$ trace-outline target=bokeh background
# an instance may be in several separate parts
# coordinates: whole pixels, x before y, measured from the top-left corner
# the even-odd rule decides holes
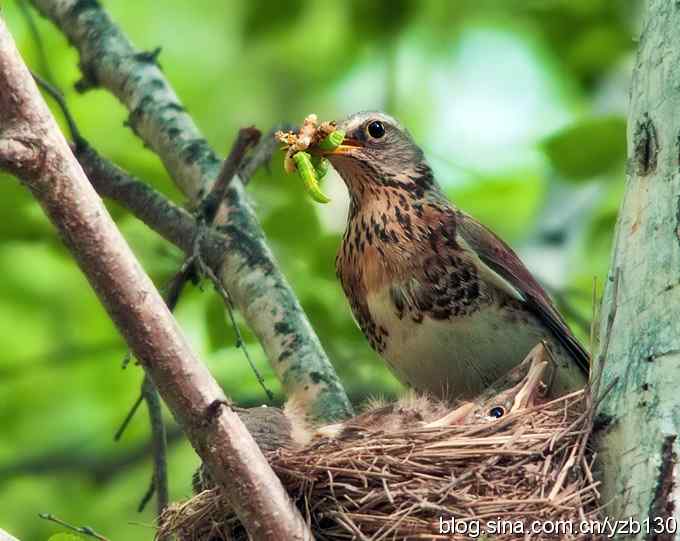
[[[102,0],[107,9],[139,48],[150,50],[160,45],[162,68],[211,144],[225,153],[240,126],[255,124],[265,131],[280,121],[298,122],[312,111],[323,119],[338,118],[360,109],[381,109],[399,118],[419,141],[451,199],[509,240],[554,295],[580,336],[588,343],[594,277],[605,278],[616,212],[623,191],[627,91],[641,15],[641,3],[633,0],[497,0],[418,1],[206,0]],[[112,436],[138,394],[143,373],[135,365],[120,369],[127,350],[89,287],[27,191],[14,178],[0,177],[0,456],[0,526],[26,540],[43,540],[60,529],[36,517],[38,512],[50,512],[73,523],[90,525],[114,540],[150,539],[153,534],[153,504],[141,514],[135,510],[151,478],[146,411],[142,408],[119,443]],[[354,401],[400,390],[354,325],[334,272],[334,257],[344,223],[347,201],[342,183],[335,177],[324,186],[334,201],[324,208],[309,201],[296,178],[283,176],[280,155],[275,157],[269,171],[260,171],[248,188],[272,247]],[[51,24],[32,13],[44,46],[42,54],[19,3],[2,0],[2,12],[29,66],[61,87],[85,137],[105,155],[181,203],[182,199],[158,161],[123,124],[128,113],[104,90],[76,94],[77,56]],[[230,396],[246,406],[267,402],[238,348],[219,298],[209,288],[185,293],[176,314],[184,330]],[[118,206],[108,206],[138,256],[159,287],[166,283],[180,263],[182,255]],[[190,478],[198,460],[169,417],[171,497],[177,499],[190,495]],[[244,325],[246,344],[271,389],[283,398],[261,350]]]

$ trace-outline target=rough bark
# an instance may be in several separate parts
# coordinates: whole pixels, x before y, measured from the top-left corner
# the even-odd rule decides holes
[[[639,520],[679,516],[677,476],[678,436],[680,425],[680,319],[677,313],[680,302],[680,167],[680,3],[666,0],[649,0],[632,81],[628,131],[628,167],[625,193],[618,220],[610,274],[604,297],[600,334],[604,348],[601,389],[614,385],[603,401],[599,412],[611,421],[601,443],[604,501],[614,500],[607,513],[620,518],[632,516]],[[637,539],[680,539],[680,534],[646,532],[644,527]]]
[[[4,21],[0,18],[0,167],[17,176],[32,192],[56,227],[132,351],[142,364],[200,456],[227,496],[252,537],[263,540],[311,539],[311,533],[239,417],[227,404],[227,399],[205,366],[196,357],[161,297],[137,261],[83,172],[40,95],[28,70],[21,59]]]
[[[326,421],[341,419],[350,415],[351,407],[335,373],[299,303],[279,269],[247,200],[241,180],[236,176],[230,183],[225,202],[217,216],[216,225],[225,236],[224,257],[218,275],[261,344],[288,397],[295,397],[313,418]],[[79,88],[99,85],[111,91],[130,111],[129,125],[161,159],[179,188],[195,203],[219,175],[220,161],[202,136],[155,62],[155,54],[137,51],[95,0],[31,0],[40,12],[54,22],[80,53],[80,64],[84,77]]]

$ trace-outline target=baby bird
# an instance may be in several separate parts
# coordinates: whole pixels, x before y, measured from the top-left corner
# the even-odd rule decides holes
[[[370,402],[363,413],[355,417],[339,423],[316,426],[310,424],[302,405],[290,399],[282,409],[264,406],[250,409],[234,408],[264,453],[272,452],[280,448],[301,449],[322,438],[344,440],[369,437],[373,435],[402,432],[411,429],[434,429],[461,424],[477,424],[492,423],[510,414],[532,406],[546,389],[546,370],[549,365],[545,344],[541,343],[534,347],[524,360],[473,400],[459,403],[455,407],[431,395],[419,395],[411,390],[392,404],[379,401]],[[197,493],[215,486],[209,473],[202,465],[194,474],[193,481],[194,492]]]

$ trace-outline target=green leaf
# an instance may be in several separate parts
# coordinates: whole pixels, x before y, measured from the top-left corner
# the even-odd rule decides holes
[[[574,181],[582,181],[605,173],[615,166],[621,163],[626,158],[626,123],[624,118],[619,116],[606,116],[586,119],[571,125],[546,138],[542,144],[542,148],[556,170],[565,177]]]

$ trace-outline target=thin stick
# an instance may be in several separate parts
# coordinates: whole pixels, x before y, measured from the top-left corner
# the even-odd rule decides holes
[[[78,533],[89,536],[96,539],[100,541],[109,541],[109,539],[102,535],[98,533],[90,527],[86,526],[75,526],[55,516],[50,513],[39,513],[38,516],[42,519],[53,522],[69,529]]]
[[[237,345],[243,352],[246,360],[260,385],[270,401],[274,399],[274,395],[268,388],[262,376],[252,360],[233,312],[234,305],[230,295],[213,271],[203,260],[201,254],[201,243],[203,239],[202,228],[211,227],[231,181],[243,162],[247,151],[259,142],[262,133],[254,127],[241,128],[228,156],[224,161],[219,174],[209,194],[203,198],[200,204],[198,213],[199,219],[199,232],[196,236],[194,254],[185,261],[183,268],[172,280],[169,294],[178,297],[186,281],[195,274],[197,262],[199,272],[210,278],[216,289],[223,299],[233,328],[237,338]]]
[[[199,208],[199,215],[204,219],[206,224],[210,226],[212,225],[220,205],[224,199],[227,190],[232,179],[236,174],[243,161],[248,150],[256,145],[259,141],[262,133],[252,125],[251,127],[241,128],[231,149],[229,154],[223,163],[219,174],[209,194],[202,199]]]
[[[143,400],[143,396],[141,393],[129,411],[119,428],[116,432],[114,436],[114,441],[118,442],[121,438],[124,432],[134,416],[137,410],[141,404]]]
[[[596,363],[597,369],[597,375],[595,383],[594,392],[595,399],[598,401],[604,366],[606,361],[611,334],[618,307],[618,294],[620,275],[620,268],[617,267],[614,271],[613,281],[612,285],[611,306],[607,318],[604,340],[598,354]]]
[[[68,107],[62,92],[54,85],[45,80],[31,70],[31,75],[40,88],[48,94],[58,105],[67,123],[71,137],[78,150],[88,145],[87,141],[82,137],[75,121]]]
[[[144,509],[153,496],[156,490],[156,484],[154,475],[152,475],[149,485],[146,491],[142,497],[139,504],[138,503],[137,512],[141,513]]]
[[[152,484],[157,497],[157,517],[161,516],[169,502],[167,468],[167,436],[162,414],[161,402],[155,385],[147,373],[142,384],[142,395],[147,405],[152,435],[151,441],[152,445],[152,453],[154,464],[154,472],[152,478]],[[142,512],[149,498],[145,498],[140,503],[138,510]]]
[[[274,396],[270,389],[266,386],[264,379],[254,363],[245,344],[239,327],[235,319],[232,300],[228,292],[223,286],[221,282],[212,269],[212,268],[205,264],[200,255],[198,259],[200,267],[200,272],[209,278],[217,291],[223,299],[227,309],[231,324],[236,334],[237,342],[237,347],[241,348],[247,361],[257,380],[271,402],[274,400]]]
[[[279,124],[264,135],[244,160],[239,169],[238,174],[244,185],[247,185],[254,174],[260,167],[266,166],[269,171],[268,165],[274,153],[279,149],[279,144],[273,135],[278,131],[290,131],[294,129],[294,126],[290,124]]]
[[[45,75],[46,79],[51,83],[54,83],[54,78],[50,68],[50,64],[47,57],[43,40],[32,13],[26,1],[27,0],[17,0],[18,7],[26,21],[30,33],[35,43],[41,70]]]

